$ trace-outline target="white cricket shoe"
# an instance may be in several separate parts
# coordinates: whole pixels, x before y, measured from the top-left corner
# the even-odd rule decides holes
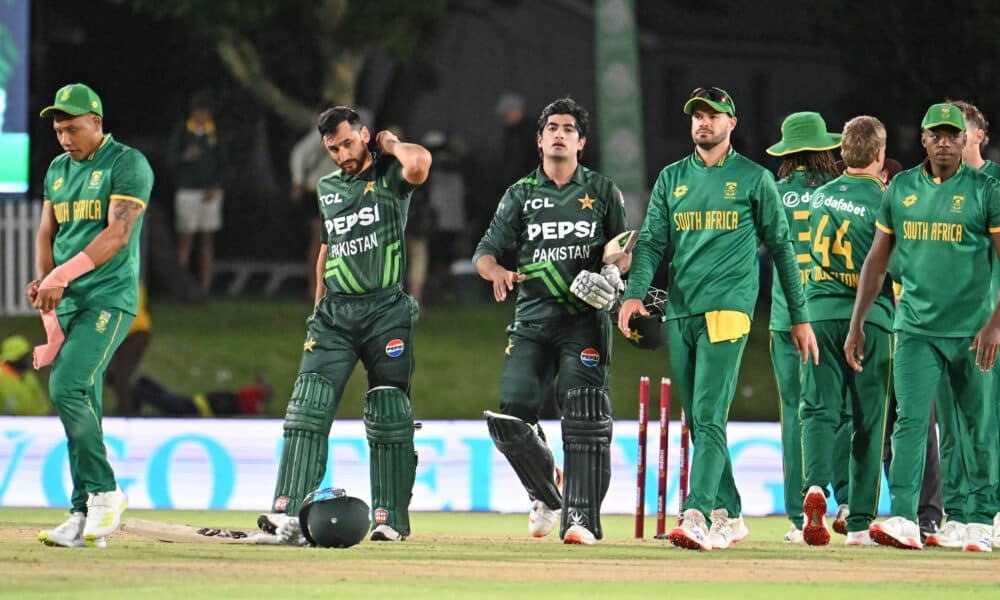
[[[831,536],[826,524],[825,517],[827,509],[827,502],[824,490],[818,486],[813,485],[809,488],[804,500],[803,507],[804,518],[803,537],[806,544],[814,546],[820,546],[829,544]]]
[[[919,526],[914,522],[903,517],[891,517],[880,523],[872,523],[869,529],[870,537],[878,544],[904,549],[913,549],[920,550],[923,546],[920,539]]]
[[[396,530],[390,526],[385,524],[379,524],[372,532],[370,538],[371,541],[403,541],[407,539]]]
[[[563,538],[563,544],[595,545],[596,539],[592,532],[580,525],[572,525],[567,529]]]
[[[966,534],[964,542],[964,550],[972,552],[992,552],[993,530],[989,525],[977,523],[971,523],[966,526]]]
[[[877,546],[877,543],[871,539],[870,533],[867,529],[862,531],[850,532],[846,534],[847,538],[845,542],[845,546],[857,546],[861,547],[870,546]]]
[[[725,549],[734,543],[744,540],[749,534],[749,530],[745,525],[741,516],[734,518],[729,518],[727,509],[714,509],[710,516],[711,522],[711,526],[708,533],[707,540],[713,549]]]
[[[791,524],[789,531],[785,534],[784,538],[784,542],[790,544],[804,544],[804,540],[802,531],[794,524]]]
[[[834,518],[832,529],[837,533],[843,535],[847,535],[846,522],[849,515],[849,509],[847,504],[840,504]]]
[[[529,516],[528,530],[530,535],[537,538],[546,537],[551,533],[558,522],[560,517],[560,511],[551,509],[546,504],[540,500],[536,500],[533,504]]]
[[[85,513],[72,512],[67,520],[53,529],[40,531],[38,537],[40,541],[49,546],[70,547],[88,547],[106,548],[106,542],[104,537],[94,539],[92,543],[84,542],[83,531],[86,521]]]
[[[83,533],[83,537],[86,543],[94,542],[98,539],[114,533],[120,525],[122,514],[128,505],[128,497],[119,487],[112,491],[90,494],[88,501],[88,510]]]
[[[993,542],[995,546],[1000,542],[1000,511],[993,517],[993,526],[994,530],[993,535],[994,535]]]
[[[704,514],[695,509],[688,509],[683,512],[682,524],[669,532],[669,539],[673,545],[687,549],[704,551],[713,549],[708,540],[708,533]]]
[[[948,520],[943,527],[932,533],[928,534],[924,542],[926,546],[930,546],[948,548],[961,548],[965,545],[967,524],[952,520]]]

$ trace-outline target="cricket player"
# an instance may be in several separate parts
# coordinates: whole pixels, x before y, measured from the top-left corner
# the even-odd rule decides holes
[[[872,546],[868,528],[876,513],[881,476],[881,465],[886,409],[890,388],[894,301],[891,281],[886,280],[863,326],[866,342],[864,371],[856,374],[843,358],[841,348],[850,323],[859,272],[874,236],[875,224],[884,189],[881,176],[885,159],[886,129],[876,117],[859,116],[847,122],[843,131],[841,153],[847,172],[814,191],[809,219],[812,241],[809,247],[814,270],[807,284],[806,298],[821,357],[818,365],[803,365],[801,410],[804,503],[804,541],[810,545],[827,545],[831,538],[825,522],[827,486],[833,482],[838,462],[849,463],[849,489],[846,542],[848,546]],[[850,453],[835,456],[831,451],[844,413],[851,414]]]
[[[549,535],[561,515],[560,537],[565,543],[590,545],[603,537],[599,509],[610,484],[612,421],[609,384],[611,318],[608,314],[623,286],[620,273],[627,270],[632,257],[625,255],[614,264],[603,265],[603,249],[612,238],[626,230],[623,194],[609,178],[579,163],[587,141],[588,113],[568,96],[546,105],[537,121],[537,143],[542,165],[508,187],[489,226],[478,245],[473,260],[481,277],[491,282],[496,302],[502,302],[518,282],[515,321],[507,328],[508,343],[504,351],[500,413],[486,411],[489,433],[524,485],[533,504],[529,517],[529,533],[536,538]],[[538,420],[539,410],[554,386],[562,413],[565,479],[561,491],[558,473]],[[516,252],[517,267],[511,271],[497,261],[508,248]]]
[[[660,262],[666,258],[669,264],[670,287],[667,314],[671,366],[688,420],[695,448],[690,469],[690,492],[683,508],[683,524],[669,533],[672,544],[695,550],[723,549],[749,535],[741,515],[741,501],[735,485],[726,434],[726,423],[750,326],[750,317],[759,292],[758,240],[762,240],[773,257],[789,311],[791,341],[802,358],[817,360],[816,342],[810,326],[799,271],[774,179],[770,172],[734,151],[730,139],[737,122],[733,97],[721,87],[695,88],[682,110],[691,117],[691,134],[696,147],[693,154],[662,169],[654,187],[639,241],[633,253],[633,267],[617,322],[624,335],[630,335],[629,320],[634,313],[648,315],[641,301]],[[711,513],[711,531],[704,515]]]
[[[306,544],[296,515],[303,499],[319,487],[326,470],[329,433],[347,381],[359,359],[367,371],[369,389],[364,400],[364,419],[370,451],[373,541],[403,541],[410,533],[408,509],[415,477],[414,423],[409,395],[414,363],[413,334],[418,312],[416,301],[402,289],[401,281],[406,269],[404,231],[411,192],[427,179],[432,155],[423,146],[402,142],[390,131],[381,131],[374,137],[378,152],[369,151],[371,134],[354,109],[338,105],[320,114],[317,127],[330,156],[338,169],[319,180],[317,191],[320,214],[323,220],[323,238],[316,264],[315,312],[308,318],[302,360],[285,417],[284,440],[271,513],[259,516],[258,527],[292,545]]]
[[[867,361],[866,318],[881,293],[889,260],[896,251],[904,289],[895,316],[894,384],[897,398],[897,419],[892,433],[893,457],[889,473],[890,519],[870,525],[870,535],[877,543],[907,549],[923,548],[916,519],[924,462],[930,403],[943,376],[947,374],[952,397],[939,396],[935,407],[943,445],[961,453],[964,469],[960,476],[969,495],[964,511],[948,516],[966,525],[964,548],[969,551],[992,551],[992,520],[997,511],[997,405],[989,395],[1000,332],[1000,316],[990,295],[990,280],[979,275],[994,263],[994,253],[1000,253],[1000,182],[962,163],[962,152],[966,142],[966,124],[960,108],[943,102],[929,107],[922,121],[921,142],[928,155],[923,164],[895,176],[882,201],[873,245],[863,265],[844,351],[847,362],[859,373]]]
[[[102,429],[102,383],[109,360],[128,332],[138,307],[139,235],[154,180],[152,169],[142,152],[118,142],[103,131],[103,105],[96,92],[83,83],[73,83],[58,89],[53,104],[41,110],[41,117],[52,116],[56,138],[65,152],[52,160],[44,180],[44,202],[36,243],[36,279],[29,283],[25,294],[34,307],[40,309],[49,342],[34,349],[34,368],[52,364],[48,392],[68,438],[69,466],[73,487],[69,519],[53,529],[41,531],[38,538],[47,545],[69,547],[106,546],[105,537],[117,530],[128,496],[119,488],[107,458]]]
[[[817,188],[840,174],[832,150],[840,146],[840,134],[829,133],[821,114],[814,112],[798,112],[790,115],[782,122],[782,140],[765,150],[769,155],[783,158],[777,174],[777,189],[789,228],[802,285],[806,284],[811,268],[809,216],[812,198]],[[802,440],[799,413],[801,386],[801,360],[791,339],[789,312],[776,267],[772,279],[770,324],[770,353],[779,396],[779,413],[781,426],[785,508],[791,526],[783,538],[786,543],[802,543]],[[835,496],[844,500],[842,513],[846,513],[847,481],[846,461],[840,461],[839,477],[835,478]],[[836,447],[839,451],[849,440],[850,426],[846,418],[841,423]],[[846,456],[846,451],[840,451],[837,456]]]

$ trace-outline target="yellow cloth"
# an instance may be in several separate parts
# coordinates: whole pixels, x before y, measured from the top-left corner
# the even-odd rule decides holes
[[[139,284],[139,300],[137,313],[128,332],[129,335],[138,332],[150,332],[152,327],[151,316],[147,307],[147,294],[144,284]]]
[[[193,397],[193,402],[200,416],[203,417],[209,418],[213,417],[213,412],[205,394],[195,394]]]
[[[750,332],[750,319],[748,315],[740,311],[720,310],[705,313],[707,328],[710,342],[715,343],[723,341],[735,341]]]

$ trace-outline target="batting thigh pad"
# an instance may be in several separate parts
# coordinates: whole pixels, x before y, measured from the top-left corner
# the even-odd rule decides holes
[[[414,423],[409,398],[400,388],[381,386],[369,390],[365,397],[364,410],[364,421],[370,449],[370,473],[372,493],[372,521],[374,526],[387,524],[403,536],[408,536],[410,532],[408,508],[411,499],[417,462],[417,456],[414,449]]]
[[[333,383],[317,373],[301,373],[296,380],[286,413],[284,424],[284,440],[272,510],[296,515],[303,499],[318,487],[325,473],[328,454],[328,438],[334,416],[336,402]]]
[[[563,409],[562,432],[564,455],[564,493],[565,507],[562,512],[561,527],[561,537],[571,525],[580,525],[591,531],[597,539],[601,539],[600,508],[609,487],[611,475],[610,446],[612,435],[611,400],[603,389],[591,387],[580,387],[568,390]]]
[[[515,416],[484,411],[490,435],[499,451],[505,456],[525,488],[530,498],[544,502],[550,509],[557,510],[562,507],[562,496],[556,483],[554,456],[542,436],[533,428]]]

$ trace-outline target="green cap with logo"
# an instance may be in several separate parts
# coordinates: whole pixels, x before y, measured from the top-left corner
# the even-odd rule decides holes
[[[735,103],[730,94],[722,88],[716,87],[699,87],[692,91],[691,95],[683,107],[684,114],[691,114],[694,109],[694,105],[699,102],[705,103],[717,111],[735,117]]]
[[[818,112],[794,112],[783,121],[781,128],[781,140],[767,149],[767,154],[774,156],[782,156],[803,151],[822,151],[834,149],[841,145],[841,134],[827,132],[825,121]]]
[[[62,87],[57,91],[53,105],[44,108],[40,113],[40,117],[44,117],[53,112],[58,111],[64,112],[73,116],[78,116],[91,112],[103,117],[103,108],[101,100],[94,90],[82,83],[72,83]]]
[[[0,362],[12,362],[16,361],[32,350],[32,346],[25,337],[18,335],[13,335],[3,340],[2,344],[0,344]]]
[[[925,130],[940,126],[950,126],[962,131],[966,131],[966,123],[961,109],[952,104],[946,103],[938,103],[929,107],[921,123],[921,128]]]

